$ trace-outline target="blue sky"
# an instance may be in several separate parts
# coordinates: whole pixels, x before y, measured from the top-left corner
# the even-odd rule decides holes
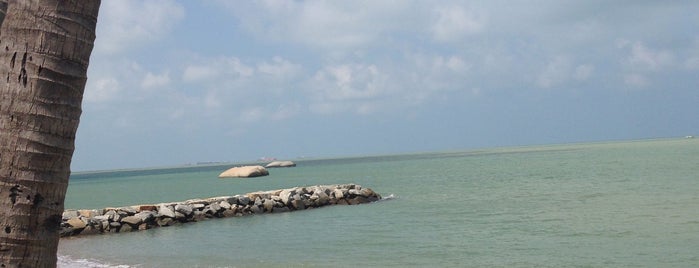
[[[264,156],[282,158],[343,156],[468,149],[489,147],[699,135],[699,15],[699,1],[245,1],[103,0],[99,16],[96,42],[91,59],[72,167],[74,171],[163,166],[210,161],[250,161]]]

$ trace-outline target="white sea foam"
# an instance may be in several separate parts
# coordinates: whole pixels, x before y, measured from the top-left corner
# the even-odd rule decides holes
[[[120,265],[116,265],[112,264],[102,263],[97,260],[91,259],[73,259],[68,256],[58,255],[57,268],[125,268],[136,267],[138,266]]]

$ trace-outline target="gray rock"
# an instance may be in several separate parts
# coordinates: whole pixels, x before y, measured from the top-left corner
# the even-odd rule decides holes
[[[163,205],[161,205],[158,209],[158,214],[164,217],[175,218],[175,213],[170,207]]]
[[[190,205],[182,204],[177,204],[175,207],[175,211],[178,212],[179,212],[187,216],[192,214],[193,210],[193,209]]]
[[[368,203],[369,202],[368,199],[362,196],[357,196],[354,198],[348,199],[347,202],[351,205],[355,205],[364,203]]]
[[[119,218],[123,218],[127,216],[131,216],[126,212],[121,210],[116,210],[117,215],[118,213]]]
[[[117,230],[120,232],[130,232],[134,229],[128,224],[124,224]]]
[[[232,217],[236,215],[236,211],[232,210],[224,210],[222,213],[223,216],[226,217]]]
[[[344,198],[344,194],[342,190],[340,189],[336,189],[334,190],[333,191],[333,195],[335,199],[340,199]]]
[[[266,199],[262,205],[264,209],[265,212],[272,212],[273,207],[274,207],[275,202],[274,201],[270,199]]]
[[[209,205],[209,209],[215,213],[216,213],[222,209],[222,207],[217,203],[212,203]]]
[[[184,202],[184,203],[188,205],[192,205],[199,204],[204,205],[209,204],[209,202],[205,200],[201,199],[191,199]]]
[[[105,213],[105,216],[108,216],[110,221],[121,221],[119,220],[123,217],[117,211],[113,210],[110,210]],[[126,215],[126,213],[123,214]]]
[[[238,200],[239,196],[231,196],[226,199],[226,203],[227,202],[230,204],[238,204]]]
[[[133,225],[138,225],[142,223],[143,222],[143,218],[136,216],[128,216],[122,219],[121,218],[121,223],[127,223]]]
[[[348,192],[350,196],[355,196],[360,195],[360,191],[356,189],[349,189]]]
[[[107,215],[99,215],[101,216],[96,216],[91,219],[93,219],[101,222],[102,221],[107,221],[109,220],[109,216]]]
[[[256,206],[261,206],[263,201],[262,200],[264,199],[262,199],[258,197],[257,197],[254,202],[253,205]]]
[[[229,202],[225,201],[221,201],[219,204],[219,206],[223,209],[227,210],[231,208],[231,204]]]
[[[262,199],[271,199],[272,193],[270,192],[265,192],[259,191],[261,192],[255,192],[246,194],[247,197],[251,199],[249,200],[255,200],[259,198]]]
[[[160,218],[155,222],[159,225],[157,226],[170,226],[174,222],[173,218],[170,218],[166,217],[164,218]]]
[[[250,207],[250,212],[255,213],[253,214],[258,214],[262,212],[262,209],[257,205],[253,205],[251,206]]]
[[[186,220],[187,216],[187,215],[184,214],[179,212],[175,212],[175,219],[182,221]]]
[[[231,205],[230,209],[229,210],[236,212],[240,212],[244,207],[245,206],[235,205]]]
[[[282,203],[288,205],[291,198],[294,193],[293,190],[287,189],[285,189],[280,192],[279,197]]]
[[[156,212],[150,211],[143,211],[134,215],[134,217],[140,217],[142,222],[146,222],[150,221],[155,218],[155,216]]]
[[[318,191],[320,192],[314,192],[314,196],[315,194],[318,198],[316,202],[316,203],[318,206],[322,206],[328,204],[329,199],[330,199],[328,195],[324,192],[322,191]]]
[[[119,209],[118,207],[118,212],[122,212],[129,216],[134,215],[138,212],[137,211],[135,208],[131,207],[120,207]]]
[[[362,188],[359,193],[359,195],[366,197],[368,197],[375,196],[376,194],[374,191],[369,188]]]
[[[315,201],[308,199],[310,198],[307,198],[302,200],[305,208],[313,207],[315,203],[313,202]]]
[[[67,210],[63,212],[62,216],[63,220],[67,220],[69,219],[78,217],[78,211],[76,210]]]
[[[274,207],[272,211],[274,213],[279,213],[291,211],[290,210],[289,208],[284,206],[285,207]]]
[[[70,218],[67,222],[68,226],[69,225],[74,229],[81,229],[86,227],[87,226],[86,222],[76,216],[77,217]]]
[[[203,212],[198,210],[193,212],[193,216],[192,217],[194,221],[200,221],[205,219],[206,218],[206,214]]]
[[[86,218],[90,218],[95,216],[102,215],[102,210],[92,209],[90,210],[78,210],[79,217],[80,216],[82,216]]]
[[[237,204],[242,205],[246,205],[250,204],[251,200],[246,196],[239,196],[237,202]]]
[[[86,226],[81,232],[80,230],[80,234],[87,235],[96,234],[100,233],[100,230],[92,226]]]
[[[305,209],[305,204],[303,200],[293,200],[292,199],[291,204],[294,208],[298,210],[302,210]]]

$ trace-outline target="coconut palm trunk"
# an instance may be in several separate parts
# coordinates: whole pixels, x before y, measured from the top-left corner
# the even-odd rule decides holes
[[[9,0],[7,4],[7,11],[0,29],[0,267],[55,267],[60,224],[68,181],[76,131],[78,126],[89,58],[94,44],[96,23],[100,0]]]

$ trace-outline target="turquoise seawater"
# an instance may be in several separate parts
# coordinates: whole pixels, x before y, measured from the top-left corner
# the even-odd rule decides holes
[[[502,148],[468,151],[320,160],[298,160],[295,168],[271,169],[268,177],[244,179],[218,179],[216,175],[230,166],[198,167],[76,174],[71,178],[66,203],[67,208],[95,208],[182,200],[319,184],[358,183],[393,199],[356,206],[335,206],[295,212],[220,219],[131,233],[62,239],[59,246],[60,267],[364,267],[699,267],[699,139],[665,139],[655,140]]]

